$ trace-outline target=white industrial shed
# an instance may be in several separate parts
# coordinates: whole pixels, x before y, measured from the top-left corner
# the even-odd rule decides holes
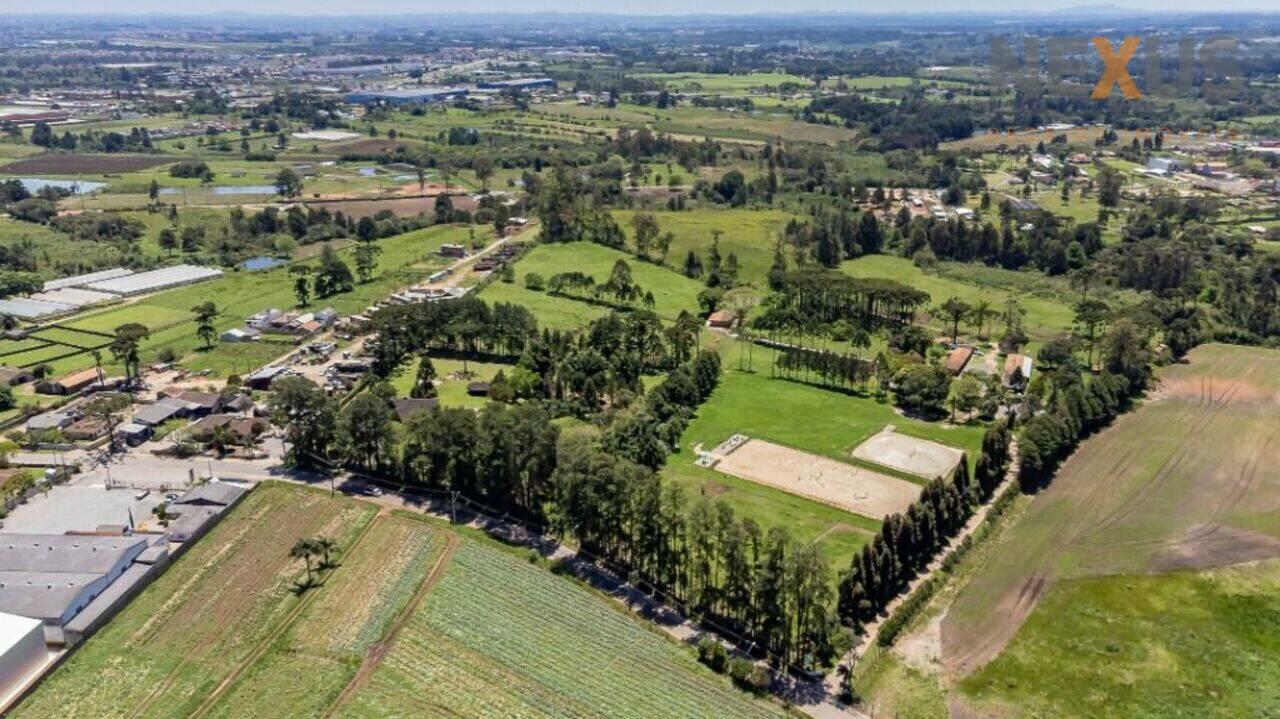
[[[22,319],[31,319],[67,313],[75,309],[75,306],[61,303],[57,303],[27,298],[11,298],[7,299],[0,299],[0,314],[10,315]]]
[[[119,267],[111,269],[46,281],[43,288],[46,292],[69,287],[78,287],[92,283],[130,275],[134,271],[126,268]]]
[[[138,537],[28,534],[0,534],[0,611],[40,620],[43,625],[44,641],[50,644],[64,644],[63,625],[74,617],[118,578],[146,548],[148,542]]]
[[[222,269],[183,264],[96,282],[85,285],[86,289],[126,296],[140,294],[204,281],[223,275]]]
[[[118,296],[109,293],[99,292],[78,288],[60,288],[55,290],[30,295],[30,299],[68,305],[75,307],[80,307],[117,300]]]
[[[12,700],[26,685],[30,683],[49,660],[50,654],[46,647],[41,621],[0,611],[0,712],[5,711]]]

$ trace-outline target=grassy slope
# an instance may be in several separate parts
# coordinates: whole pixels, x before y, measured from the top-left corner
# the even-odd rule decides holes
[[[682,267],[688,253],[691,249],[701,256],[705,265],[707,253],[713,242],[712,230],[721,229],[720,252],[725,259],[732,252],[740,262],[739,279],[763,288],[767,273],[772,264],[775,244],[790,217],[785,213],[774,210],[697,209],[688,211],[668,212],[655,212],[662,233],[671,232],[675,237],[667,257],[667,264],[678,269]],[[614,213],[617,220],[626,232],[630,241],[634,234],[631,227],[631,219],[635,213],[630,211],[619,211]]]
[[[925,272],[906,259],[885,255],[869,255],[844,263],[841,270],[856,277],[877,277],[893,279],[929,293],[931,297],[930,310],[953,295],[970,304],[986,299],[997,312],[1002,311],[1007,297],[1015,297],[1025,311],[1024,326],[1032,339],[1041,341],[1068,331],[1072,326],[1073,313],[1070,305],[1077,298],[1064,283],[1043,276],[1006,270],[953,263],[943,263],[941,272]],[[940,331],[944,323],[936,318],[931,326]],[[1002,330],[1002,324],[997,320],[994,325],[996,337]],[[967,323],[962,323],[961,331],[973,330]]]
[[[1266,708],[1280,706],[1280,563],[1274,562],[1199,573],[1183,572],[1160,576],[1124,576],[1066,582],[1051,591],[1013,642],[997,660],[963,682],[960,688],[979,702],[999,707],[1002,715],[1019,717],[1068,716],[1093,718],[1146,717],[1227,717],[1266,716]]]
[[[655,312],[667,319],[675,319],[681,310],[698,311],[697,295],[703,287],[697,282],[677,273],[640,260],[623,252],[587,242],[538,245],[516,264],[516,284],[523,288],[527,274],[534,273],[541,275],[545,281],[555,274],[572,270],[587,273],[599,284],[607,281],[614,265],[619,260],[625,261],[631,269],[633,281],[645,290],[653,293],[656,301]],[[489,298],[488,289],[485,296]]]

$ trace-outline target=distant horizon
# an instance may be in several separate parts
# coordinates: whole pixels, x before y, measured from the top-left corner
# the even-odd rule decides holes
[[[692,3],[669,0],[652,0],[643,13],[627,7],[601,7],[599,2],[588,3],[577,0],[537,0],[515,3],[510,0],[477,0],[466,10],[424,9],[416,0],[384,0],[374,12],[365,7],[355,11],[350,0],[277,0],[268,13],[261,10],[262,4],[253,0],[220,0],[214,10],[175,11],[170,0],[118,0],[109,11],[104,11],[99,0],[64,0],[56,13],[38,10],[6,12],[8,18],[96,17],[105,18],[219,18],[322,17],[326,18],[457,17],[507,16],[511,17],[572,16],[627,18],[696,17],[718,18],[854,16],[929,18],[930,17],[998,15],[1033,18],[1064,17],[1078,12],[1080,17],[1170,16],[1280,15],[1274,0],[1230,0],[1209,11],[1200,2],[1140,0],[1120,4],[1061,1],[1046,3],[1041,9],[1028,9],[1021,0],[980,0],[976,3],[941,3],[936,0],[901,0],[893,11],[857,7],[838,0],[801,0],[802,6],[782,13],[771,0],[704,0]]]

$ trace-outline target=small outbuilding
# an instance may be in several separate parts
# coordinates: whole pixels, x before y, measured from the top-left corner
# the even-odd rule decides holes
[[[0,366],[0,383],[10,386],[15,386],[35,380],[35,375],[30,371],[25,369],[6,366]]]

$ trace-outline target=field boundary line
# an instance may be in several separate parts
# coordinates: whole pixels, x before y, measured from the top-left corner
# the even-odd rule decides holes
[[[188,717],[192,719],[206,715],[227,690],[236,684],[245,671],[260,659],[283,633],[292,627],[298,618],[316,599],[321,593],[317,591],[313,591],[295,606],[276,626],[223,680]],[[381,514],[375,514],[351,544],[343,552],[343,556],[350,555],[362,544],[376,524],[383,519]]]
[[[328,719],[356,693],[366,683],[387,653],[392,649],[401,630],[412,618],[443,575],[460,543],[458,535],[451,530],[438,530],[443,534],[445,543],[439,556],[410,599],[393,620],[384,637],[369,648],[366,652],[357,671],[339,694],[325,710],[321,717]]]

